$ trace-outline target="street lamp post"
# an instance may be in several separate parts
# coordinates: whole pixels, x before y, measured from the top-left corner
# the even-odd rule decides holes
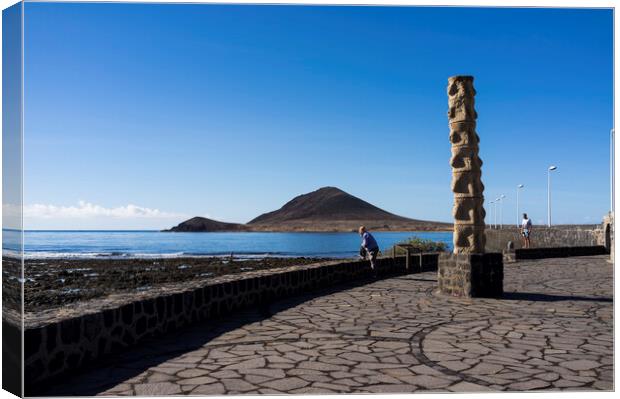
[[[507,197],[503,194],[501,194],[500,197],[500,229],[504,228],[503,227],[503,200]]]
[[[496,202],[495,217],[495,227],[497,230],[497,205],[499,202],[500,206],[500,224],[501,222],[501,198],[499,197],[494,201]]]
[[[548,167],[548,223],[548,227],[551,227],[551,202],[550,185],[550,181],[551,171],[553,171],[557,169],[557,167],[553,165],[552,165]]]
[[[519,184],[517,187],[516,198],[517,217],[517,228],[521,227],[520,226],[520,217],[519,200],[519,196],[520,188],[521,190],[524,186],[523,184]]]
[[[489,204],[492,206],[494,206],[494,201],[490,201]],[[492,223],[490,223],[492,229],[493,227],[494,229],[494,224]]]

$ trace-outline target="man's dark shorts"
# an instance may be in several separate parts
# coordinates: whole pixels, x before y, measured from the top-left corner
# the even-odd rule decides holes
[[[360,256],[365,258],[367,254],[370,259],[376,259],[377,256],[379,251],[379,248],[376,248],[371,250],[367,250],[363,247],[360,247]]]

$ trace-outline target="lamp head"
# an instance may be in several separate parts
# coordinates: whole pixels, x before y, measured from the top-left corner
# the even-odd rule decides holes
[[[518,188],[522,188],[525,186],[522,184],[520,184],[516,187]]]
[[[557,166],[552,165],[550,166],[549,166],[548,170],[551,171],[556,170],[557,168]]]

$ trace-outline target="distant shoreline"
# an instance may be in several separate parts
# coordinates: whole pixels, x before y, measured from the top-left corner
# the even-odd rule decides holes
[[[356,233],[354,229],[348,230],[288,230],[284,229],[262,230],[258,229],[254,230],[206,231],[173,231],[169,229],[159,230],[161,229],[25,229],[22,231],[26,233],[33,232],[90,232],[97,233],[95,232],[144,233],[206,233]],[[453,232],[453,228],[423,229],[397,229],[369,228],[369,231],[403,233],[434,232]],[[569,229],[573,228],[578,229],[591,228],[595,228],[601,224],[559,224],[549,227],[552,229]],[[518,228],[514,225],[506,225],[501,229],[506,230]],[[19,230],[6,228],[2,231],[18,233],[23,230]],[[541,229],[548,229],[547,225],[533,225],[534,228]],[[490,224],[486,229],[495,230]]]
[[[31,251],[25,251],[24,260],[27,262],[40,262],[40,263],[64,261],[81,261],[85,262],[96,261],[170,261],[176,261],[186,259],[199,260],[230,259],[232,253],[232,258],[236,261],[251,261],[265,259],[292,259],[301,258],[312,259],[325,258],[326,256],[322,254],[292,254],[270,253],[241,253],[241,252],[205,254],[190,254],[186,253],[176,254],[132,254],[116,255],[81,253],[57,253],[58,256],[53,256],[45,255],[37,256],[37,252]],[[14,259],[20,259],[22,257],[4,253],[3,257]],[[355,256],[339,256],[335,255],[333,259],[347,259]]]
[[[150,229],[146,230],[118,229],[28,229],[22,231],[27,232],[104,232],[151,233],[171,232],[172,233],[358,233],[354,230],[273,230],[251,230],[241,231],[237,230],[225,231],[180,231],[162,230]],[[431,230],[409,229],[368,229],[372,231],[389,232],[401,233],[430,232],[451,232],[454,230],[450,228],[451,229],[435,229]],[[12,231],[19,232],[23,230],[5,229],[3,231]]]
[[[288,230],[284,229],[262,230],[258,229],[241,231],[237,230],[223,231],[172,231],[169,229],[78,229],[26,229],[22,230],[16,229],[4,228],[3,231],[10,232],[60,232],[116,232],[139,233],[159,233],[163,232],[182,233],[352,233],[357,231],[352,230]],[[417,229],[389,229],[375,228],[377,229],[368,229],[372,231],[401,233],[432,232],[452,232],[453,228],[441,229],[443,228],[425,230]],[[589,223],[591,224],[557,224],[550,227],[552,229],[559,229],[574,228],[578,229],[589,228],[595,228],[601,224]],[[514,225],[510,225],[506,224],[502,229],[504,230],[518,228]],[[534,228],[548,229],[547,225],[533,225]],[[485,228],[490,230],[494,228],[490,225]]]
[[[348,234],[353,233],[357,234],[357,229],[341,230],[288,230],[284,229],[280,230],[275,229],[271,230],[250,229],[242,231],[237,230],[205,231],[181,231],[163,230],[160,232],[169,233],[323,233],[339,233]],[[371,232],[380,232],[409,233],[432,232],[453,232],[453,228],[447,229],[429,229],[425,230],[419,229],[391,229],[369,228],[367,229]]]

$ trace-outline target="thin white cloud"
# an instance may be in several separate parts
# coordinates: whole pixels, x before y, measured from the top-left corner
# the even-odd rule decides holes
[[[76,206],[60,206],[49,204],[36,204],[24,205],[23,212],[24,218],[59,219],[79,219],[103,217],[122,219],[131,219],[138,218],[142,219],[159,218],[177,218],[186,216],[182,214],[162,211],[158,209],[144,207],[132,204],[111,208],[107,208],[103,206],[80,200]]]

